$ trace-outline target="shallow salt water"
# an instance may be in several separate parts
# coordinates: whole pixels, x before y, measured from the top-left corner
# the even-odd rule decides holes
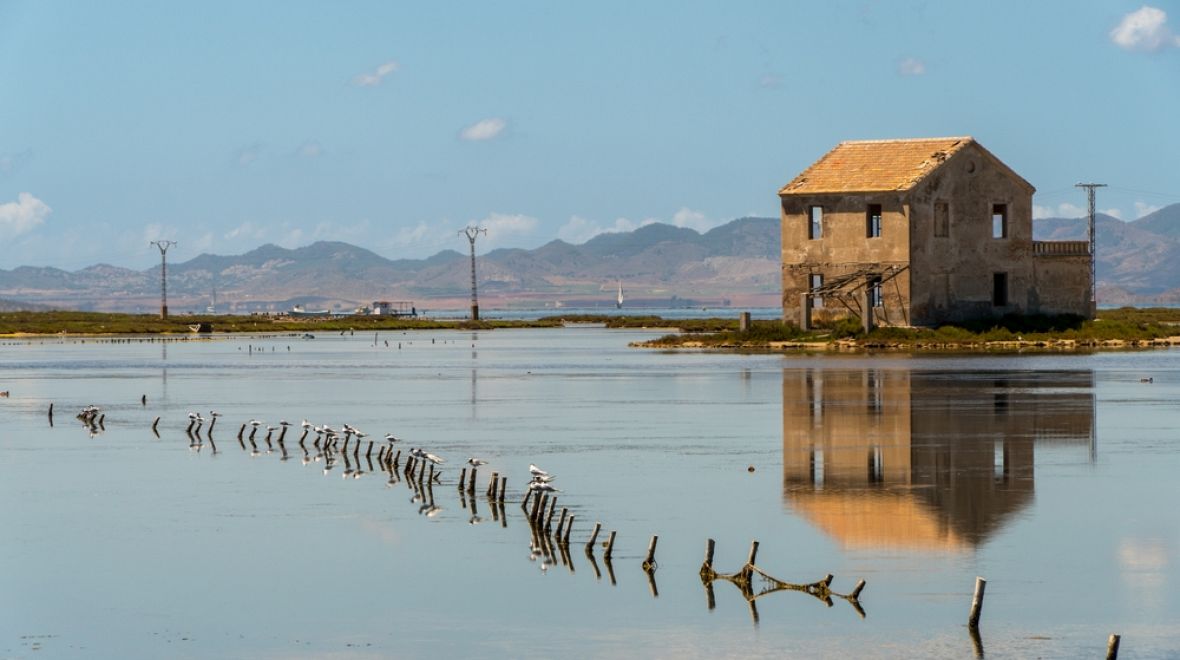
[[[1110,632],[1123,635],[1121,658],[1180,655],[1180,488],[1180,352],[1172,350],[1084,355],[956,356],[804,356],[667,353],[627,348],[654,333],[580,326],[562,329],[392,333],[183,341],[13,340],[0,343],[0,437],[0,657],[765,657],[798,656],[971,657],[977,650],[965,627],[975,576],[989,580],[979,639],[989,657],[1100,657]],[[342,461],[304,460],[296,428],[269,454],[260,432],[256,456],[234,436],[251,419],[359,426],[375,440],[390,432],[449,460],[429,499],[360,458],[360,479]],[[845,594],[864,578],[863,617],[844,599],[827,604],[802,592],[768,593],[751,603],[730,583],[713,584],[713,609],[698,573],[708,537],[717,540],[716,570],[737,571],[757,538],[759,566],[780,579],[806,584],[833,573],[832,590]],[[575,516],[568,564],[531,555],[532,533],[519,505],[531,462],[557,475],[558,502]],[[194,447],[185,433],[187,411],[222,412],[212,437]],[[459,468],[469,455],[484,458],[475,505],[456,490]],[[609,571],[599,546],[590,560],[583,547],[595,520],[618,535]],[[501,515],[482,494],[491,471],[507,475],[509,496]],[[93,435],[72,416],[87,403],[104,407],[106,428]],[[651,535],[659,535],[653,581],[640,568]]]

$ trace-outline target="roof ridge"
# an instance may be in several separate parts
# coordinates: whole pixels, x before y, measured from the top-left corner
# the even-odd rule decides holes
[[[925,138],[897,138],[877,139],[855,140],[844,140],[838,144],[883,144],[909,142],[940,142],[956,140],[963,141],[975,141],[973,137],[969,136],[923,137]]]

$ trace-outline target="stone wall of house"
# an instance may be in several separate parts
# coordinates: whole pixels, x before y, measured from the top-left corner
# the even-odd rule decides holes
[[[1050,315],[1061,314],[1072,314],[1093,319],[1094,313],[1090,300],[1090,259],[1088,255],[1063,256],[1039,255],[1033,258],[1036,285],[1035,290],[1035,305],[1030,304],[1032,311]]]
[[[1009,170],[975,145],[970,145],[950,158],[910,192],[909,202],[911,222],[912,316],[914,325],[930,325],[1030,312],[1037,297],[1032,257],[1032,188],[1011,174]],[[1006,227],[1001,237],[995,236],[993,214],[996,205],[1004,205]],[[1003,274],[1006,279],[1006,301],[996,299],[996,274]],[[937,205],[946,205],[945,231],[936,231]]]

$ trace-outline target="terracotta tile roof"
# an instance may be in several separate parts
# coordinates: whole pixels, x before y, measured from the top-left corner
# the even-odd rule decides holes
[[[780,190],[779,194],[795,194],[902,191],[910,188],[952,155],[975,141],[970,136],[964,137],[847,141],[840,143]]]

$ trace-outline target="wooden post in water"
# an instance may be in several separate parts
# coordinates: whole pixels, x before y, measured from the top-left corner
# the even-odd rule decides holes
[[[976,578],[974,593],[968,623],[970,629],[977,630],[981,614],[986,586],[986,580],[980,576]]]
[[[466,476],[466,468],[461,468],[461,472],[460,477],[458,484],[458,490],[461,492],[465,490]]]
[[[525,494],[522,500],[521,505],[522,510],[527,511],[527,506],[530,499],[533,495],[533,491],[526,489]]]
[[[499,480],[499,473],[494,471],[489,483],[486,495],[489,499],[495,499]]]
[[[502,476],[499,483],[498,502],[502,503],[505,501],[506,493],[506,476]]]
[[[756,557],[758,550],[759,546],[759,542],[755,539],[751,544],[747,562],[747,566],[754,566],[756,561]]]
[[[616,536],[616,532],[612,530],[609,535],[606,545],[604,553],[604,559],[608,560],[612,557],[613,546]]]
[[[1111,634],[1108,640],[1108,644],[1106,656],[1106,660],[1117,660],[1121,637],[1119,634]]]
[[[51,427],[53,426],[53,416],[54,404],[51,402],[48,409],[48,420]]]
[[[852,591],[849,595],[851,599],[855,600],[859,600],[859,595],[863,589],[867,585],[864,579],[860,579]]]
[[[153,432],[157,432],[157,427],[161,417],[157,416],[154,421],[151,427],[153,431]]]
[[[597,538],[599,533],[601,529],[601,522],[596,522],[589,540],[586,545],[587,552],[592,552]]]
[[[366,455],[367,460],[371,457],[371,453],[373,446],[373,441],[369,441],[367,448]]]
[[[472,466],[470,474],[470,480],[468,486],[468,494],[474,497],[476,481],[477,468]]]
[[[545,515],[546,521],[544,527],[545,531],[548,532],[552,529],[552,521],[555,513],[557,497],[555,494],[550,501],[550,503],[547,514]],[[560,530],[560,524],[558,528]]]
[[[564,534],[562,540],[562,544],[568,545],[569,541],[575,518],[575,515],[570,515],[566,523],[564,530]]]
[[[562,506],[561,512],[556,530],[556,535],[559,539],[562,535],[562,531],[564,528],[566,520],[568,513],[568,508]],[[550,520],[552,517],[552,509],[551,511]]]
[[[529,517],[530,521],[535,521],[537,517],[538,513],[538,509],[541,503],[541,498],[540,494],[535,494],[533,498],[533,502],[531,512]]]
[[[703,579],[711,579],[715,574],[713,567],[713,563],[715,547],[715,541],[711,538],[707,539],[705,557],[700,572]]]
[[[653,535],[649,543],[646,557],[642,565],[645,571],[652,571],[655,567],[655,559],[654,557],[658,540],[658,535]]]

